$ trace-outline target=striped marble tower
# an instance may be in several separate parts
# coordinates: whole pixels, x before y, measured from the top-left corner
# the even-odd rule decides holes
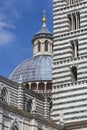
[[[53,95],[53,107],[51,116],[56,123],[62,122],[61,121],[61,114],[63,119],[62,120],[65,123],[86,120],[87,118],[87,0],[53,0],[53,35],[54,39],[53,52],[53,90],[52,89]]]

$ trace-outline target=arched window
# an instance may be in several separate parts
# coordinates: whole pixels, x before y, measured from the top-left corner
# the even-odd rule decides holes
[[[31,112],[32,106],[32,100],[30,98],[27,104],[27,111],[30,112]]]
[[[52,99],[50,102],[49,111],[51,115],[52,107]]]
[[[69,29],[70,31],[80,29],[80,13],[79,12],[75,12],[75,13],[68,14],[69,25]]]
[[[38,52],[42,51],[41,50],[41,44],[38,40]]]
[[[2,101],[7,102],[8,102],[8,93],[6,88],[3,88],[1,91],[1,97]]]
[[[46,39],[45,44],[45,51],[48,51],[48,41]]]
[[[19,127],[15,126],[11,129],[14,130],[18,130],[18,128]]]
[[[48,82],[46,85],[46,90],[52,90],[52,83]]]
[[[72,74],[71,78],[72,76],[72,80],[73,82],[77,81],[77,69],[74,65],[71,69]]]
[[[78,40],[74,40],[70,41],[71,45],[72,53],[73,58],[77,58],[78,56]]]
[[[25,88],[29,89],[29,84],[27,84],[29,83],[25,84]]]
[[[36,83],[32,83],[31,86],[31,90],[37,90],[37,84]]]
[[[38,84],[38,90],[45,90],[45,84],[41,82],[41,83]]]
[[[11,127],[11,130],[19,130],[19,126],[17,118],[16,117]]]

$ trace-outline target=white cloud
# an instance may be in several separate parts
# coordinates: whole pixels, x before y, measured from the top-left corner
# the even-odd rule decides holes
[[[8,31],[3,30],[1,31],[0,29],[0,45],[4,45],[9,44],[15,41],[16,37],[15,39],[15,34]]]
[[[9,44],[11,43],[15,40],[16,36],[13,32],[12,30],[16,29],[15,28],[14,24],[12,24],[10,20],[9,20],[7,16],[4,12],[0,12],[0,45],[4,45]]]
[[[18,20],[19,19],[23,16],[15,9],[13,11],[14,18],[15,16]]]
[[[12,24],[4,21],[0,21],[0,30],[3,29],[12,29],[10,28],[15,29],[15,26]]]
[[[32,5],[31,7],[32,1],[33,0],[6,0],[6,3],[5,1],[1,1],[2,7],[0,9],[0,45],[5,45],[11,43],[13,43],[16,38],[16,33],[15,35],[14,28],[16,31],[16,27],[15,25],[17,21],[18,20],[22,17],[22,13],[21,11],[29,9],[30,10],[32,10]]]

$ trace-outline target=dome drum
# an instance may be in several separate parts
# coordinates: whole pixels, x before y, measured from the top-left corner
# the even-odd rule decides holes
[[[46,81],[48,82],[44,81],[40,82],[41,81],[37,82],[30,82],[24,83],[25,88],[36,91],[43,90],[43,92],[50,91],[52,90],[52,81]]]

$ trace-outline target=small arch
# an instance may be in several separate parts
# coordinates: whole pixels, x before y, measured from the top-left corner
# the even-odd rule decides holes
[[[17,126],[13,126],[12,130],[19,130]]]
[[[52,104],[53,106],[52,102],[52,98],[50,101],[49,111],[51,115],[52,108]]]
[[[19,130],[19,126],[18,123],[17,118],[16,118],[13,123],[11,127],[11,130]]]
[[[41,82],[41,83],[38,84],[38,90],[45,90],[45,84]]]
[[[77,67],[73,66],[71,69],[71,75],[72,73],[71,77],[73,82],[77,81]]]
[[[48,43],[49,43],[46,39],[45,44],[45,51],[48,51]]]
[[[42,51],[41,50],[41,44],[39,40],[37,44],[38,44],[38,52]]]
[[[32,100],[30,98],[27,103],[27,111],[30,112],[31,112],[32,106]]]
[[[46,90],[52,90],[52,83],[48,82],[46,85]]]
[[[29,84],[27,84],[29,83],[25,84],[25,88],[29,89]]]
[[[4,87],[1,91],[1,97],[2,101],[7,102],[8,102],[8,92],[6,88]]]
[[[31,86],[31,90],[37,90],[37,84],[36,83],[32,83]]]

